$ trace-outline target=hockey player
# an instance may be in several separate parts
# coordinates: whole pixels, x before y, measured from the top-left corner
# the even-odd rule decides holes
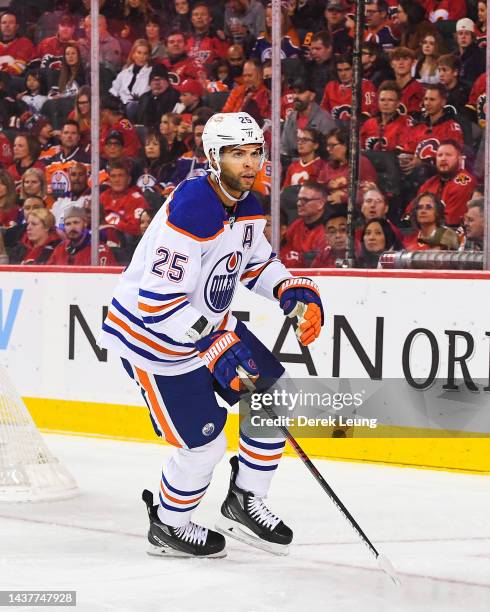
[[[216,114],[207,121],[203,135],[204,150],[211,166],[209,175],[186,179],[174,190],[147,229],[117,287],[103,327],[101,344],[120,355],[127,373],[139,386],[148,406],[155,432],[177,448],[162,471],[159,494],[160,504],[154,506],[151,492],[143,492],[150,520],[150,554],[205,557],[226,555],[224,535],[190,521],[208,487],[215,467],[227,449],[223,430],[228,413],[217,402],[215,393],[232,406],[246,389],[236,369],[242,367],[261,393],[285,376],[284,368],[272,354],[230,311],[238,280],[251,290],[279,304],[285,314],[293,317],[300,302],[306,309],[297,331],[301,343],[306,345],[317,339],[324,318],[318,288],[309,278],[293,278],[277,258],[264,236],[265,216],[250,190],[264,161],[264,139],[262,131],[248,113]],[[221,509],[223,523],[218,529],[232,537],[279,554],[285,554],[293,533],[263,502],[285,446],[284,438],[253,439],[240,433],[239,457],[233,457],[230,489]]]

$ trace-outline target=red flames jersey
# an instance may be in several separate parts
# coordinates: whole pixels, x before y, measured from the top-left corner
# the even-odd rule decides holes
[[[439,20],[457,20],[467,16],[466,0],[419,0],[419,2],[425,9],[428,17],[430,21],[435,22]]]
[[[178,85],[186,79],[190,79],[201,80],[206,78],[206,72],[202,65],[196,62],[193,58],[185,56],[184,58],[172,64],[169,58],[166,58],[162,60],[163,65],[168,69],[169,75],[169,79],[172,85]]]
[[[485,127],[486,117],[486,102],[487,98],[486,93],[486,73],[482,73],[473,84],[467,106],[476,112],[478,122],[481,127]]]
[[[191,35],[187,40],[187,52],[190,58],[200,65],[210,64],[221,58],[226,58],[228,47],[228,43],[221,41],[217,36],[207,36],[200,38]]]
[[[445,206],[445,210],[446,224],[454,226],[461,224],[463,217],[466,212],[468,203],[477,184],[476,180],[470,173],[465,170],[460,170],[453,179],[445,180],[438,175],[436,175],[427,180],[419,189],[418,194],[420,194],[427,191],[439,195]]]
[[[460,124],[452,119],[446,119],[442,118],[433,126],[423,123],[417,124],[410,128],[407,133],[407,141],[404,150],[413,153],[423,160],[435,160],[437,150],[441,141],[449,139],[453,139],[463,147],[464,143],[463,138],[463,133]]]
[[[326,85],[321,103],[322,108],[331,113],[335,120],[347,121],[351,118],[352,102],[352,85],[344,85],[337,81],[331,81]],[[362,102],[361,109],[362,113],[372,116],[376,114],[377,110],[377,92],[375,86],[369,81],[363,78],[362,87]]]
[[[122,119],[113,125],[102,124],[101,127],[100,148],[102,157],[104,157],[103,150],[105,139],[111,131],[118,131],[123,135],[124,145],[123,149],[124,153],[127,157],[138,157],[142,149],[142,145],[135,128],[131,122],[127,119]]]
[[[415,79],[411,79],[402,89],[402,93],[400,101],[401,112],[410,114],[419,112],[421,111],[425,94],[425,89],[422,84]]]
[[[13,162],[13,150],[12,145],[10,141],[4,132],[0,132],[0,163],[1,167],[6,167],[10,166]]]
[[[298,218],[290,224],[286,234],[286,238],[284,246],[281,250],[281,260],[286,267],[300,267],[298,266],[310,267],[312,259],[324,250],[326,243],[324,224],[320,221],[311,227],[307,226],[302,219]]]
[[[293,162],[288,166],[283,186],[284,187],[303,184],[304,182],[311,181],[317,182],[318,177],[324,165],[323,159],[317,157],[308,163],[304,163],[300,160]]]
[[[13,75],[19,75],[23,73],[27,65],[33,57],[34,53],[34,47],[32,43],[28,38],[22,37],[17,37],[6,43],[0,42],[0,65],[1,71]],[[7,63],[2,61],[2,57],[6,56],[10,56],[15,59],[14,63]]]
[[[380,114],[369,119],[362,125],[360,133],[360,141],[362,150],[381,151],[392,151],[402,149],[407,138],[407,131],[409,127],[409,121],[407,116],[398,114],[385,125],[382,124]]]
[[[139,235],[139,220],[142,211],[149,209],[148,204],[138,188],[131,187],[121,193],[116,193],[111,189],[106,190],[100,197],[100,201],[104,208],[104,222],[113,226],[122,232],[135,236]]]
[[[73,253],[69,251],[70,241],[66,239],[56,247],[47,264],[52,265],[69,265],[82,266],[91,265],[91,247],[90,243]],[[102,243],[99,246],[99,266],[113,266],[118,265],[113,253],[108,246]]]

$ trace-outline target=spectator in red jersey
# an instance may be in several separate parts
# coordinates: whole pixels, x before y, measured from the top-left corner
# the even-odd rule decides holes
[[[322,252],[326,245],[324,226],[324,215],[327,198],[327,194],[323,185],[316,183],[305,182],[299,190],[297,201],[298,217],[288,228],[283,252],[281,256],[283,264],[287,267],[310,267],[313,260],[318,254]]]
[[[315,101],[315,93],[311,85],[300,76],[291,83],[294,94],[294,103],[293,110],[288,114],[282,131],[281,140],[281,154],[289,158],[297,156],[297,137],[298,129],[314,129],[324,135],[335,128],[335,122],[332,116],[320,107]]]
[[[374,218],[367,222],[362,231],[361,236],[361,248],[356,267],[361,268],[377,268],[379,264],[379,260],[382,254],[387,251],[398,251],[403,248],[396,236],[389,222],[383,218]]]
[[[136,131],[133,125],[124,115],[124,110],[120,100],[112,96],[108,96],[102,101],[101,108],[101,129],[100,146],[102,150],[106,138],[109,132],[116,131],[120,132],[123,136],[124,142],[124,153],[127,157],[136,158],[141,148],[141,144]]]
[[[0,130],[0,168],[8,168],[12,164],[13,160],[13,150],[12,145],[10,141],[6,135]]]
[[[471,87],[475,81],[485,70],[486,59],[484,50],[477,45],[476,40],[476,35],[474,22],[468,18],[463,18],[458,21],[456,25],[456,40],[458,47],[458,51],[462,64],[462,69],[460,75],[460,79],[469,86]]]
[[[24,172],[31,167],[43,168],[43,164],[38,159],[40,152],[40,145],[38,141],[33,135],[26,133],[20,133],[14,138],[13,153],[13,157],[14,163],[7,169],[16,183],[19,183]]]
[[[56,35],[42,39],[38,46],[35,54],[38,59],[43,60],[44,56],[48,55],[58,57],[63,55],[67,44],[75,40],[75,32],[76,24],[74,18],[69,13],[65,13],[60,18],[58,25],[58,30]]]
[[[327,83],[321,103],[321,107],[332,115],[337,121],[349,121],[351,117],[352,105],[353,59],[346,55],[337,55],[335,61],[337,76],[337,80]],[[362,85],[362,92],[361,111],[364,116],[368,117],[374,115],[377,109],[377,95],[375,86],[369,81],[363,78]]]
[[[61,242],[60,238],[55,228],[55,220],[53,214],[47,209],[40,208],[32,210],[26,217],[26,231],[15,253],[10,255],[10,263],[18,263],[30,265],[44,264],[48,261],[57,245]]]
[[[148,204],[138,188],[129,186],[131,181],[131,173],[126,163],[122,162],[113,162],[108,171],[110,188],[102,193],[100,200],[104,210],[104,220],[101,229],[108,226],[116,229],[124,234],[131,236],[139,236],[139,220],[142,210],[149,208]]]
[[[424,7],[431,22],[435,23],[439,21],[452,20],[456,20],[465,16],[466,12],[466,2],[463,0],[419,0],[419,3]]]
[[[297,137],[299,160],[293,162],[288,166],[282,188],[292,185],[298,185],[307,182],[317,182],[318,177],[324,163],[320,155],[323,136],[317,131],[313,129],[307,129],[303,130],[299,129]]]
[[[401,90],[395,81],[385,81],[380,86],[377,99],[378,107],[378,113],[363,123],[360,133],[360,141],[361,149],[365,150],[380,151],[399,151],[403,149],[406,141],[409,124],[407,115],[401,114],[399,109],[401,94]]]
[[[399,47],[394,49],[390,56],[390,62],[395,74],[395,79],[401,90],[401,99],[402,111],[412,115],[420,113],[425,92],[423,85],[416,80],[412,75],[412,69],[415,59],[415,54],[413,50],[405,47]]]
[[[42,199],[38,197],[31,197],[24,201],[18,218],[18,223],[6,228],[5,229],[3,235],[5,245],[10,258],[10,263],[17,263],[21,261],[24,253],[22,245],[26,239],[25,237],[26,227],[26,218],[31,211],[37,209],[46,209],[46,205]]]
[[[186,45],[188,56],[197,62],[198,64],[205,65],[213,64],[216,60],[226,57],[227,50],[229,45],[224,39],[219,38],[216,32],[212,26],[212,17],[208,5],[202,2],[197,2],[192,9],[191,15],[192,31],[187,40]]]
[[[373,41],[382,46],[383,50],[387,51],[396,46],[399,42],[392,29],[391,21],[388,18],[388,6],[385,0],[376,0],[372,2],[368,1],[365,5],[365,12],[366,22],[364,36],[364,41]]]
[[[347,239],[347,211],[346,206],[339,206],[327,213],[324,228],[325,226],[326,246],[313,260],[311,266],[313,268],[335,268],[337,260],[342,260],[346,257]]]
[[[255,59],[250,59],[245,62],[243,73],[243,84],[234,88],[230,94],[222,110],[223,113],[232,112],[248,112],[261,126],[266,118],[270,117],[270,92],[265,85],[263,81],[263,68],[261,63]]]
[[[426,91],[424,97],[424,118],[407,131],[407,141],[403,151],[414,155],[402,168],[403,172],[408,173],[421,163],[434,161],[440,141],[451,139],[463,146],[463,133],[460,125],[456,120],[456,114],[453,108],[447,106],[447,92],[444,86],[440,84],[426,85]]]
[[[180,31],[174,31],[167,35],[166,42],[168,57],[161,62],[168,69],[170,81],[174,86],[181,83],[186,79],[204,80],[206,76],[205,69],[186,53],[186,43],[184,33]]]
[[[327,191],[327,200],[329,204],[336,205],[347,202],[348,192],[348,179],[349,167],[348,154],[350,142],[349,134],[346,130],[339,128],[335,128],[328,133],[326,137],[326,147],[328,155],[328,159],[321,172],[318,179],[319,183],[324,183]],[[367,183],[377,183],[377,173],[370,161],[365,156],[361,154],[360,159],[360,187]]]
[[[25,70],[27,65],[31,60],[34,54],[34,47],[31,41],[27,38],[18,36],[19,25],[15,13],[8,11],[4,11],[0,18],[0,66],[2,71],[11,75],[21,75]]]
[[[471,199],[473,191],[477,183],[475,178],[467,171],[462,168],[462,151],[458,142],[449,140],[441,142],[437,151],[436,160],[437,174],[423,183],[418,192],[420,194],[426,192],[434,193],[440,197],[445,207],[445,215],[448,225],[455,227],[460,225],[466,211],[467,202]],[[411,212],[411,204],[406,211]]]
[[[83,208],[72,206],[65,211],[64,216],[64,232],[67,238],[56,246],[47,263],[49,265],[75,265],[80,266],[91,265],[91,236],[88,226],[87,214]],[[98,262],[100,266],[106,266],[117,265],[114,255],[108,246],[100,242],[99,247]]]
[[[330,33],[326,31],[320,31],[312,36],[308,52],[310,60],[305,64],[306,70],[305,79],[309,87],[315,94],[315,98],[316,102],[320,103],[322,99],[327,83],[336,78],[336,73],[335,62],[333,58],[333,50]]]
[[[412,225],[416,229],[415,233],[407,237],[404,242],[404,248],[409,251],[428,250],[457,250],[459,246],[458,234],[453,230],[445,226],[444,205],[440,199],[436,194],[429,192],[422,192],[414,201],[411,216]]]
[[[475,82],[471,90],[466,108],[470,112],[472,120],[482,128],[484,128],[486,123],[486,103],[487,99],[486,90],[486,75],[484,72]]]
[[[459,112],[463,112],[468,101],[470,91],[468,86],[460,81],[459,77],[461,70],[461,60],[456,56],[452,54],[446,54],[439,57],[437,61],[437,69],[440,83],[446,88],[447,96],[447,104],[454,107]]]
[[[175,111],[186,114],[193,114],[199,108],[203,106],[202,96],[204,95],[204,90],[200,82],[194,79],[185,79],[181,84],[176,86],[176,89],[179,93],[180,105],[175,107]]]
[[[5,170],[0,170],[0,228],[6,228],[11,227],[17,224],[19,220],[20,210],[16,203],[17,197],[15,186],[15,184],[10,174]]]

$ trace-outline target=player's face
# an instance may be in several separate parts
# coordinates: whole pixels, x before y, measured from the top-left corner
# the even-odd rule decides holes
[[[386,243],[385,235],[381,226],[378,222],[374,222],[369,225],[365,231],[363,239],[365,248],[368,252],[377,253],[385,249]]]
[[[374,190],[368,190],[364,196],[361,211],[364,217],[367,221],[376,217],[383,217],[387,214],[388,207],[382,195],[378,192]]]
[[[396,92],[387,90],[385,91],[381,91],[378,97],[378,106],[381,113],[388,114],[390,115],[395,113],[399,104],[399,98]]]
[[[420,200],[416,206],[416,214],[417,222],[420,224],[434,223],[436,218],[435,204],[432,198],[428,196],[424,196]]]
[[[443,145],[438,148],[436,156],[436,165],[438,172],[442,175],[451,175],[459,170],[460,166],[460,153],[451,145]]]
[[[470,207],[465,215],[464,220],[464,224],[466,236],[473,239],[479,239],[483,238],[484,232],[484,219],[478,207]]]
[[[241,146],[225,148],[221,156],[221,178],[226,190],[230,192],[235,197],[240,194],[251,189],[258,173],[262,155],[262,146],[253,144]]]
[[[353,75],[353,70],[351,65],[347,63],[341,63],[336,66],[337,73],[339,80],[342,84],[351,84]]]
[[[437,68],[440,83],[447,87],[453,85],[457,81],[458,75],[458,71],[451,68],[447,66],[442,65]]]
[[[344,217],[340,217],[329,220],[327,223],[325,231],[328,244],[334,250],[339,251],[345,249],[347,245],[347,219]]]
[[[64,230],[66,235],[69,240],[73,242],[77,242],[82,236],[87,226],[86,222],[82,219],[78,217],[70,217],[64,221]]]

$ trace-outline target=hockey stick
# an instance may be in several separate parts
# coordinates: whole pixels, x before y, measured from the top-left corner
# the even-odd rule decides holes
[[[399,586],[401,582],[391,561],[385,556],[380,554],[354,518],[332,488],[327,482],[294,437],[285,425],[278,425],[279,430],[289,442],[299,457],[316,480],[362,541],[377,561],[378,567],[387,574],[391,578],[395,585]],[[254,392],[256,388],[253,380],[249,378],[246,371],[239,365],[237,368],[237,374],[249,392]],[[304,307],[301,312],[298,306],[303,306],[299,304],[289,316],[297,316],[300,321],[304,313]],[[263,409],[269,417],[273,418],[277,417],[272,407],[263,405]]]

